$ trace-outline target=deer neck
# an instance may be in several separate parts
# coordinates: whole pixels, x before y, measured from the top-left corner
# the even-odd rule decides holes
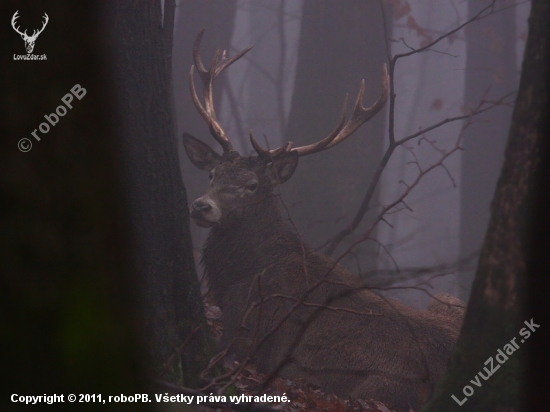
[[[253,213],[230,227],[213,227],[204,245],[202,260],[210,282],[210,286],[215,294],[217,289],[222,294],[231,284],[241,281],[251,280],[266,267],[266,259],[269,259],[269,250],[280,239],[286,237],[290,233],[280,213],[275,197],[271,196],[258,204]]]

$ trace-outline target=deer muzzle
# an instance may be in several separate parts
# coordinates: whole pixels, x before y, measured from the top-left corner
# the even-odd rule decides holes
[[[211,227],[219,223],[221,216],[221,212],[214,201],[210,197],[204,196],[192,202],[192,210],[190,215],[197,225],[203,227]]]

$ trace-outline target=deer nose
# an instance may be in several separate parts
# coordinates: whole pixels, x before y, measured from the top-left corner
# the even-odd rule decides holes
[[[199,200],[194,201],[192,204],[193,209],[204,213],[208,213],[212,208],[212,207],[208,202],[199,199]]]

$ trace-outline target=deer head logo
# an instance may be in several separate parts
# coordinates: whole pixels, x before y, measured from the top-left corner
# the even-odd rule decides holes
[[[28,54],[31,54],[34,48],[35,42],[40,33],[44,30],[49,20],[48,14],[44,13],[45,20],[41,29],[39,30],[34,30],[32,35],[30,36],[27,35],[26,30],[24,32],[20,32],[19,27],[16,27],[16,21],[18,17],[18,10],[13,15],[11,23],[14,30],[19,34],[20,34],[25,43],[25,47]]]

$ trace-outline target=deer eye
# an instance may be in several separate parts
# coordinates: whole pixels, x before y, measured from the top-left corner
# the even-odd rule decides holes
[[[253,192],[257,189],[258,185],[258,183],[257,182],[253,182],[246,185],[246,190]]]

